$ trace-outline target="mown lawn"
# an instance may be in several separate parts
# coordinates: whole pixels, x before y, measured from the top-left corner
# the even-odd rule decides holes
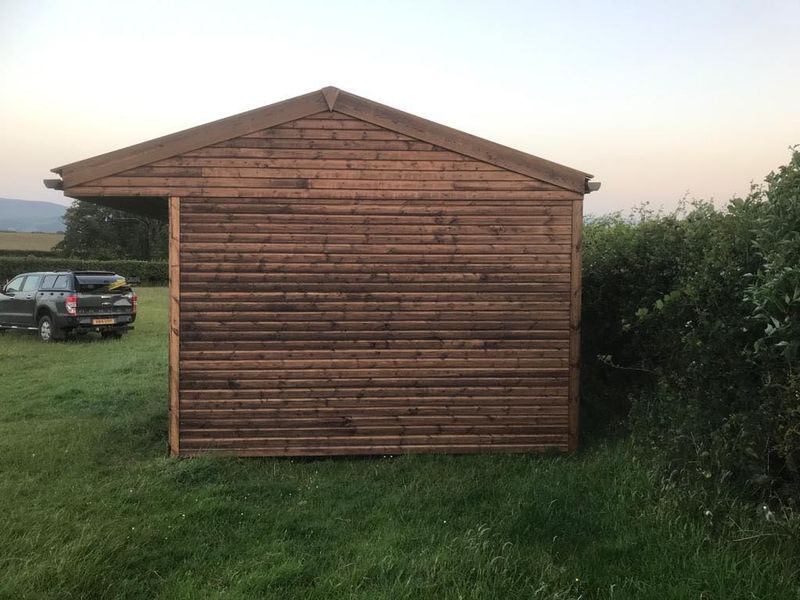
[[[45,345],[30,335],[7,332],[0,340],[0,598],[21,598],[449,598],[800,598],[794,542],[778,536],[743,539],[715,534],[707,516],[687,515],[663,497],[654,480],[622,444],[600,445],[575,456],[414,456],[349,459],[173,459],[166,457],[166,294],[164,289],[140,289],[141,311],[136,330],[120,342],[95,340]]]

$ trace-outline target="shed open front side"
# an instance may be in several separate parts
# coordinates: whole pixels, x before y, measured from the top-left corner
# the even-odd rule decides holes
[[[577,442],[578,358],[582,200],[589,176],[330,88],[322,91],[58,169],[65,195],[170,218],[170,445],[174,454],[305,455],[429,452],[524,451],[574,448]]]

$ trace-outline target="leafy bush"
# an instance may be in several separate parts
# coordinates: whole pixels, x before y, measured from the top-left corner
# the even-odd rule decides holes
[[[36,271],[85,270],[95,270],[112,271],[127,277],[139,277],[143,284],[154,285],[166,285],[168,281],[168,263],[164,261],[104,260],[89,260],[65,258],[56,258],[25,256],[0,256],[0,283],[5,281],[20,273]]]
[[[792,498],[800,483],[800,387],[796,370],[800,325],[800,156],[796,151],[789,164],[770,176],[745,199],[733,199],[723,211],[704,201],[667,216],[641,211],[637,219],[625,220],[618,215],[586,224],[584,259],[583,371],[584,419],[594,426],[625,422],[640,443],[665,459],[672,477],[698,480],[721,486],[731,484],[754,496]]]

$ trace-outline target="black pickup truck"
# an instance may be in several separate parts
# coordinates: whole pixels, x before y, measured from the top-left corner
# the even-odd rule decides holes
[[[137,295],[122,276],[110,272],[88,271],[72,271],[68,272],[39,272],[22,274],[10,280],[0,291],[0,330],[11,329],[38,330],[40,338],[46,342],[62,339],[71,334],[81,334],[96,330],[104,337],[119,337],[132,328],[137,313]]]

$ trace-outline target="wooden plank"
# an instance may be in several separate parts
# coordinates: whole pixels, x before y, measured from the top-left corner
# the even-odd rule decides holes
[[[573,203],[572,226],[572,248],[570,296],[570,356],[569,379],[569,407],[570,411],[569,428],[569,448],[572,452],[577,449],[579,438],[579,395],[580,373],[580,337],[581,315],[582,279],[582,244],[583,212],[582,201]]]
[[[205,187],[202,180],[198,180],[194,186],[144,186],[139,185],[127,186],[87,185],[64,188],[64,194],[70,197],[90,199],[107,196],[143,197],[149,198],[176,195],[183,197],[224,198],[262,198],[291,199],[297,198],[324,199],[376,200],[383,199],[411,200],[415,199],[430,200],[498,200],[498,193],[507,194],[506,199],[511,200],[561,199],[566,202],[578,200],[580,195],[570,192],[532,191],[508,191],[500,192],[488,190],[484,191],[458,190],[370,190],[303,189],[242,187]]]
[[[247,457],[320,457],[350,455],[364,455],[369,456],[384,455],[427,453],[466,454],[481,453],[518,453],[547,452],[556,449],[566,450],[566,443],[559,444],[547,443],[454,444],[450,443],[438,444],[433,443],[417,444],[354,444],[343,445],[326,443],[322,445],[296,444],[289,447],[269,447],[225,448],[205,447],[183,450],[181,455],[188,457],[209,455]]]
[[[332,410],[349,410],[356,405],[363,411],[384,414],[402,406],[401,414],[441,414],[455,404],[463,414],[505,414],[550,412],[569,413],[566,403],[567,383],[556,385],[545,382],[537,385],[515,386],[485,386],[478,388],[456,385],[410,389],[403,385],[374,387],[340,386],[333,388],[268,388],[257,390],[231,388],[183,390],[184,411],[208,411],[235,414],[244,409],[255,414],[273,415],[276,410],[296,410],[324,414]]]
[[[174,457],[180,454],[180,313],[181,309],[180,284],[180,245],[181,241],[180,198],[170,196],[169,201],[169,351],[169,438],[170,452]]]
[[[183,442],[186,449],[211,447],[222,448],[244,448],[248,447],[269,448],[289,447],[294,444],[315,445],[326,447],[339,444],[358,443],[373,443],[396,444],[400,446],[429,443],[490,445],[494,443],[526,443],[531,444],[542,443],[566,443],[566,436],[559,434],[527,434],[462,434],[386,435],[315,435],[274,437],[270,436],[239,438],[222,438],[204,437],[200,439],[188,439]]]
[[[436,149],[427,151],[389,150],[384,149],[376,150],[328,149],[285,149],[263,148],[223,148],[210,146],[182,154],[179,158],[242,158],[265,159],[281,158],[285,159],[360,160],[383,160],[392,161],[396,160],[411,161],[444,160],[476,164],[477,162],[468,157],[441,149]],[[477,163],[493,167],[487,163]]]
[[[298,179],[340,181],[410,182],[415,181],[428,183],[439,182],[470,182],[475,186],[477,181],[491,184],[502,182],[524,184],[526,189],[548,191],[558,191],[557,187],[550,184],[530,180],[511,172],[483,170],[457,170],[453,169],[431,170],[410,169],[406,170],[372,169],[356,169],[346,166],[337,169],[305,168],[278,168],[271,166],[258,168],[241,166],[227,167],[175,166],[157,166],[151,165],[128,170],[116,177],[106,177],[99,181],[111,186],[117,178],[177,178],[176,184],[180,184],[183,178],[206,178],[212,180],[238,178],[262,180],[267,179]],[[503,189],[497,186],[491,185],[492,189]]]
[[[242,344],[249,341],[262,343],[267,342],[303,342],[309,345],[315,342],[325,341],[372,342],[379,343],[409,340],[434,343],[440,341],[461,340],[479,341],[489,344],[513,340],[558,342],[569,340],[568,329],[542,330],[525,329],[521,324],[518,330],[472,328],[468,330],[430,330],[430,324],[425,324],[426,329],[401,330],[335,330],[325,331],[321,330],[289,331],[282,330],[264,331],[231,328],[226,331],[222,325],[218,325],[216,329],[196,329],[200,324],[192,324],[192,328],[182,331],[182,341],[198,341],[202,342],[233,341]]]
[[[202,340],[183,338],[183,348],[196,351],[209,350],[228,351],[232,349],[244,351],[279,350],[288,352],[297,351],[341,351],[349,349],[358,350],[390,351],[415,349],[423,352],[427,351],[460,349],[473,350],[493,350],[512,349],[516,351],[542,351],[555,349],[568,351],[569,347],[568,337],[561,339],[547,339],[535,338],[518,340],[512,339],[495,340],[487,339],[415,339],[411,338],[372,340],[338,339],[326,340],[319,339],[301,340],[262,340],[254,339]]]
[[[270,233],[260,232],[252,233],[219,231],[220,227],[217,232],[183,232],[184,239],[188,244],[209,242],[286,243],[316,242],[320,243],[401,244],[405,243],[424,244],[495,244],[499,243],[512,244],[559,244],[570,238],[566,236],[543,234],[513,235],[491,234],[487,235],[473,234],[432,235],[428,234],[405,234],[386,235],[358,232],[328,234],[306,233]]]
[[[230,378],[201,380],[195,379],[181,381],[181,391],[192,389],[226,390],[231,389],[267,390],[302,389],[315,388],[333,390],[349,387],[355,387],[371,389],[387,386],[395,387],[402,386],[415,390],[427,387],[513,386],[568,385],[568,375],[557,377],[544,374],[540,376],[532,375],[528,376],[522,375],[503,377],[469,377],[463,374],[455,376],[439,375],[440,376],[429,375],[409,378],[408,375],[389,377],[368,376],[333,379],[321,377],[314,378],[256,379],[244,379]]]
[[[487,175],[507,173],[501,169],[486,163],[465,159],[456,155],[450,156],[437,156],[437,159],[392,159],[316,158],[307,156],[293,157],[271,156],[274,152],[270,150],[270,156],[262,157],[248,157],[232,156],[226,157],[180,156],[159,161],[149,166],[136,168],[120,173],[125,175],[144,174],[151,173],[150,169],[168,169],[172,168],[195,169],[207,168],[226,169],[280,169],[349,170],[360,170],[371,175],[385,171],[410,174],[414,173],[451,171],[463,175],[471,171],[477,171]]]
[[[488,235],[502,237],[506,239],[521,235],[546,235],[569,239],[572,226],[560,225],[432,225],[401,224],[389,225],[372,225],[362,235],[429,235],[433,236],[478,235]],[[318,235],[352,234],[357,231],[351,225],[331,223],[292,223],[232,222],[227,220],[213,223],[200,222],[193,219],[183,225],[184,234],[207,233],[227,234],[250,233],[266,234],[271,233]]]
[[[379,272],[363,273],[341,272],[310,272],[306,271],[290,272],[243,272],[185,271],[183,277],[185,284],[204,282],[208,284],[227,283],[292,283],[296,287],[301,284],[352,284],[363,283],[367,284],[388,283],[460,284],[465,283],[498,284],[502,283],[527,284],[532,280],[543,283],[569,283],[570,273],[538,273],[532,270],[528,271],[507,273],[499,272],[479,273],[459,272],[453,273],[441,268],[440,272],[418,273],[387,273]],[[257,264],[250,271],[258,271]]]
[[[358,359],[421,359],[443,359],[447,360],[483,358],[523,360],[533,358],[562,358],[568,361],[569,353],[565,346],[558,348],[528,350],[520,349],[498,349],[476,348],[463,350],[423,349],[397,349],[391,350],[381,349],[359,350],[334,349],[328,350],[309,349],[297,350],[248,350],[232,349],[182,350],[180,359],[186,362],[209,360],[219,361],[260,360],[270,361],[277,360],[323,360],[328,361]]]

